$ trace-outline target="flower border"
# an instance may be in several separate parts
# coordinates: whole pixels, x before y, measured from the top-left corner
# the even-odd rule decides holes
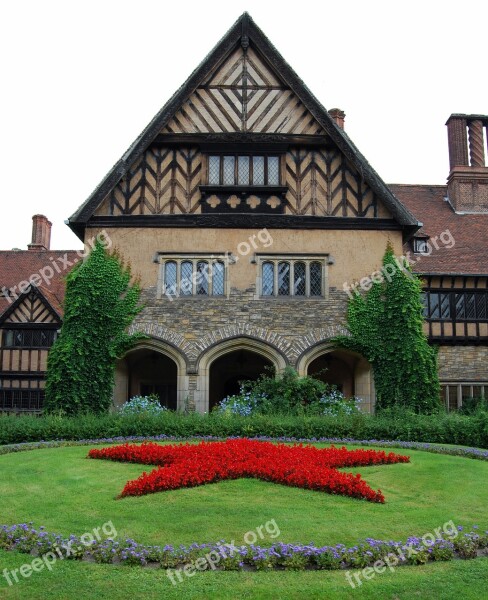
[[[456,558],[467,559],[488,555],[488,530],[481,533],[476,525],[459,537],[458,533],[464,530],[464,526],[457,526],[456,536],[446,532],[428,544],[420,537],[411,536],[404,542],[391,540],[387,541],[368,538],[352,547],[339,544],[332,546],[317,546],[313,543],[305,544],[276,543],[267,547],[253,545],[233,546],[224,542],[184,545],[149,546],[127,539],[120,543],[110,538],[99,542],[95,541],[88,547],[81,545],[81,539],[74,535],[64,539],[61,535],[47,532],[43,526],[36,530],[32,522],[27,524],[5,525],[0,526],[0,549],[17,551],[41,557],[57,549],[83,548],[76,552],[65,552],[65,559],[93,561],[102,564],[121,564],[137,566],[159,566],[165,569],[181,568],[200,557],[216,552],[222,559],[215,568],[222,570],[320,570],[361,569],[387,557],[395,557],[395,566],[424,564],[432,561],[448,561]]]

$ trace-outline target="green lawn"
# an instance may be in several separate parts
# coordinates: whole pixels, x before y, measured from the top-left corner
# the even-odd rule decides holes
[[[247,479],[223,482],[200,487],[119,500],[114,499],[127,480],[153,467],[86,459],[89,447],[70,447],[25,452],[0,456],[0,522],[8,524],[31,521],[52,531],[80,535],[111,520],[121,537],[130,537],[142,543],[182,543],[218,541],[222,539],[240,541],[246,533],[274,518],[281,531],[280,540],[291,542],[339,543],[352,544],[365,537],[404,539],[410,534],[424,534],[450,520],[458,524],[488,526],[486,499],[488,495],[488,463],[464,458],[409,451],[412,463],[356,468],[374,489],[381,489],[386,497],[385,505]]]
[[[274,519],[280,530],[279,541],[324,544],[352,544],[367,537],[404,540],[411,534],[423,535],[451,520],[456,524],[488,526],[486,499],[488,495],[488,462],[416,451],[393,450],[411,456],[411,463],[355,468],[374,489],[380,488],[387,498],[384,505],[245,479],[115,501],[126,481],[153,467],[85,459],[90,447],[68,447],[0,455],[0,523],[10,524],[30,521],[64,535],[87,533],[111,520],[121,540],[130,537],[141,543],[173,544],[224,540],[242,544],[244,534]],[[343,572],[201,573],[173,587],[163,571],[59,561],[51,572],[34,573],[31,578],[9,588],[0,576],[0,598],[129,598],[320,598],[480,598],[485,593],[488,558],[415,567],[403,567],[365,582],[360,591],[350,589]],[[0,552],[0,571],[17,567],[33,558],[14,552]],[[266,537],[260,542],[264,544],[274,541]]]

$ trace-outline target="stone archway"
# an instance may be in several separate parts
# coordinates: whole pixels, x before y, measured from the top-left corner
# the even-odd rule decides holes
[[[375,398],[373,372],[370,363],[360,354],[341,349],[336,349],[328,342],[323,342],[312,348],[301,356],[298,362],[298,371],[300,375],[312,375],[325,382],[336,385],[345,396],[356,396],[362,400],[361,409],[365,412],[374,412],[374,402]]]
[[[211,410],[225,397],[231,395],[238,394],[240,389],[240,382],[244,380],[257,380],[260,375],[272,371],[273,365],[270,360],[258,353],[245,349],[240,349],[231,351],[213,361],[210,367],[209,374],[209,410]]]
[[[172,410],[176,410],[184,405],[184,394],[187,389],[186,363],[182,356],[173,348],[166,344],[155,340],[145,340],[127,353],[124,358],[118,361],[116,367],[114,397],[114,404],[119,407],[130,398],[139,395],[157,394],[162,405]]]
[[[277,372],[281,372],[287,365],[286,359],[281,352],[269,344],[252,338],[240,337],[224,341],[211,347],[198,360],[198,390],[196,396],[196,409],[202,412],[207,412],[224,397],[237,392],[239,381],[247,379],[257,379],[261,373],[266,372],[266,367],[272,367]]]

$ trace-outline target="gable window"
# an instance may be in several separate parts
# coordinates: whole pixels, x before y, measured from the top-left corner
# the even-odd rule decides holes
[[[226,271],[224,261],[210,258],[205,260],[200,258],[184,256],[165,258],[160,260],[160,292],[158,297],[166,296],[172,299],[176,297],[203,296],[224,296],[226,285]]]
[[[260,297],[324,297],[326,293],[326,259],[322,257],[313,258],[299,257],[268,257],[263,255],[256,258],[259,266],[258,288]]]
[[[208,158],[208,185],[234,186],[280,186],[280,157],[277,155],[237,155],[225,154],[223,155],[210,155]]]

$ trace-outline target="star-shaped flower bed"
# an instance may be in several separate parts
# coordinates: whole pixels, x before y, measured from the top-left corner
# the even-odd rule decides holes
[[[119,497],[135,496],[187,487],[193,487],[215,482],[248,477],[285,485],[320,491],[383,503],[385,499],[381,491],[375,491],[357,474],[339,472],[337,468],[409,462],[409,457],[377,450],[350,450],[334,447],[319,449],[312,446],[275,444],[243,438],[218,442],[202,442],[198,444],[162,445],[147,442],[140,445],[127,444],[103,449],[91,449],[88,458],[145,464],[158,465],[150,474],[145,472],[138,478],[127,483]]]

